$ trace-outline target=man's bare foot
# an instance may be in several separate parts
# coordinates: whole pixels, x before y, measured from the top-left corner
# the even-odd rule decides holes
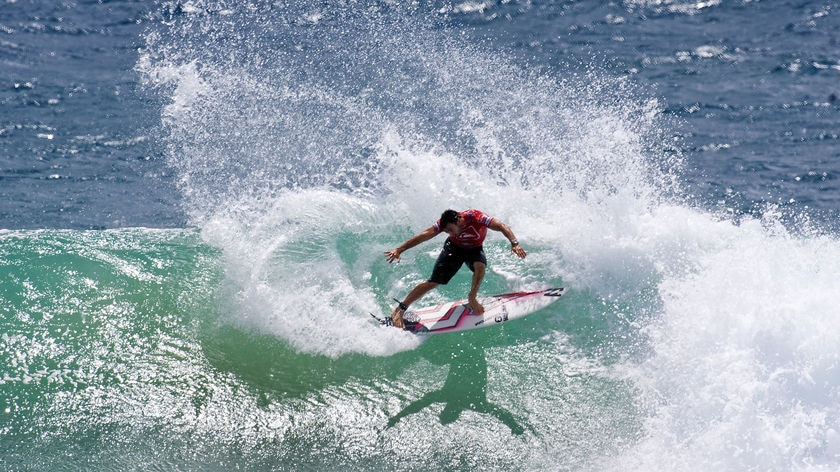
[[[391,318],[393,326],[401,329],[405,329],[405,324],[403,318],[404,311],[401,307],[397,306],[391,313]]]
[[[467,305],[470,307],[473,312],[479,315],[483,314],[485,310],[482,304],[478,302],[479,301],[475,298],[470,298],[468,301]]]

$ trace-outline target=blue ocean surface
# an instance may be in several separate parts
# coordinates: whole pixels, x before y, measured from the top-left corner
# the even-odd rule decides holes
[[[6,470],[311,470],[827,471],[840,469],[840,126],[840,10],[832,1],[423,1],[15,1],[0,5],[0,468]],[[377,325],[368,314],[383,314],[431,271],[443,237],[410,249],[399,265],[388,265],[382,254],[433,223],[445,208],[478,208],[510,225],[529,254],[523,262],[510,254],[507,240],[492,231],[485,245],[489,263],[482,294],[565,286],[568,294],[547,309],[497,327],[426,339]],[[465,296],[471,281],[466,271],[422,300],[426,304]]]

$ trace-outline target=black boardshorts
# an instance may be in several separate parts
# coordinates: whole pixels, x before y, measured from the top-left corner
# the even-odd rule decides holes
[[[431,276],[428,281],[444,285],[447,284],[458,271],[465,262],[472,272],[474,270],[473,263],[480,262],[486,265],[486,257],[482,246],[471,248],[462,248],[457,246],[447,239],[440,254],[437,259]]]

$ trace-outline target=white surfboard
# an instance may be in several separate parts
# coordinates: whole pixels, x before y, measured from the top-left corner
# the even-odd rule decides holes
[[[465,300],[445,303],[413,310],[409,309],[404,316],[406,323],[406,330],[416,333],[433,334],[447,332],[462,331],[500,324],[513,319],[520,318],[539,310],[558,300],[565,292],[565,288],[554,288],[530,292],[517,292],[487,297],[480,300],[486,311],[481,315],[474,313]],[[388,318],[380,321],[389,325],[391,320]]]

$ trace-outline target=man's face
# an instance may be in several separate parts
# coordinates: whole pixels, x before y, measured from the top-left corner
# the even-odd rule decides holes
[[[446,225],[443,230],[445,232],[451,236],[455,237],[462,232],[463,226],[463,219],[459,216],[456,223],[450,223]]]

